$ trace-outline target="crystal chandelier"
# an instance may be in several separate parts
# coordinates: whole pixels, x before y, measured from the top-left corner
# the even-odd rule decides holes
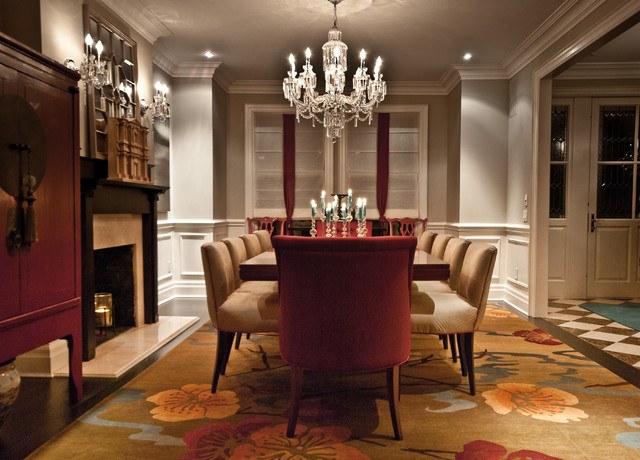
[[[368,74],[364,62],[367,54],[363,49],[360,53],[360,64],[353,78],[353,89],[350,95],[343,94],[345,87],[345,73],[347,69],[347,45],[341,41],[341,32],[337,27],[337,5],[343,0],[327,0],[334,5],[334,24],[328,35],[328,40],[323,46],[323,68],[325,75],[325,94],[320,96],[316,90],[316,76],[310,63],[311,51],[308,47],[305,52],[306,62],[303,66],[303,72],[297,76],[293,53],[289,57],[291,68],[283,82],[284,97],[296,108],[296,117],[299,122],[300,117],[312,120],[314,127],[316,121],[323,124],[330,139],[334,142],[340,137],[346,123],[353,120],[356,127],[358,121],[372,121],[373,110],[386,96],[386,84],[380,72],[382,61],[379,56],[376,61],[372,79]]]

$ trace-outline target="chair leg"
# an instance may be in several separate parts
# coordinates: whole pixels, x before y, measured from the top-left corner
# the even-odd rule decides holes
[[[455,336],[456,338],[458,349],[460,353],[460,357],[461,373],[463,377],[467,377],[467,367],[464,355],[463,356],[464,349],[463,351],[463,346],[461,334],[456,334]]]
[[[440,334],[439,337],[443,344],[443,347],[445,350],[448,349],[448,345],[447,336],[442,334]]]
[[[461,351],[462,349],[465,357],[461,357],[461,361],[465,360],[468,376],[470,393],[472,396],[475,395],[475,383],[474,360],[474,332],[467,333],[461,334],[462,342]]]
[[[292,371],[291,378],[291,392],[289,406],[289,418],[286,436],[291,439],[294,436],[297,423],[303,382],[303,368],[292,365],[291,370]]]
[[[457,359],[456,342],[455,344],[456,339],[455,334],[450,334],[444,337],[446,341],[447,337],[450,345],[452,358],[453,363],[457,363]]]
[[[234,339],[235,333],[229,332],[225,332],[225,339],[224,350],[225,352],[224,359],[221,371],[221,375],[225,375],[227,366],[232,348]]]
[[[216,357],[212,382],[211,392],[216,394],[219,376],[225,372],[226,362],[228,359],[228,353],[230,349],[227,352],[227,343],[229,343],[228,336],[230,336],[232,341],[234,334],[232,333],[222,331],[218,331],[217,346]]]
[[[242,337],[242,333],[237,333],[235,339],[235,343],[234,348],[238,350],[241,342]]]
[[[387,369],[387,386],[388,398],[394,434],[396,440],[402,440],[403,438],[401,424],[399,414],[399,403],[400,371],[400,366],[397,365]]]

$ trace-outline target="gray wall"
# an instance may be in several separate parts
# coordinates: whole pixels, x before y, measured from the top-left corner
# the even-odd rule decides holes
[[[460,149],[460,223],[504,223],[506,218],[508,135],[509,87],[507,80],[463,80],[461,86],[461,117],[460,130],[461,134]]]

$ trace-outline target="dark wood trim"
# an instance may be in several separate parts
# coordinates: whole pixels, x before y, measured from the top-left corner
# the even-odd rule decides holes
[[[89,360],[95,357],[94,311],[93,300],[95,292],[94,279],[94,258],[93,215],[98,214],[126,213],[131,214],[141,214],[142,219],[144,301],[144,322],[148,324],[158,322],[157,239],[157,204],[158,196],[166,191],[169,187],[133,182],[107,180],[108,169],[106,160],[82,157],[81,162],[82,222],[82,276],[83,318],[83,360]]]

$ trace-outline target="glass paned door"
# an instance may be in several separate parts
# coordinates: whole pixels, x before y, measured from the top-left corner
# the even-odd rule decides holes
[[[592,147],[589,217],[590,221],[588,244],[588,297],[599,297],[604,296],[621,298],[634,297],[640,294],[638,279],[638,189],[638,125],[640,105],[627,103],[617,104],[613,101],[596,101],[593,108]]]

